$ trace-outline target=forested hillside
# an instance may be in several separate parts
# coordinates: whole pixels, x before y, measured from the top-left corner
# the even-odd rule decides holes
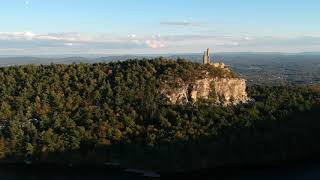
[[[53,65],[28,65],[0,68],[0,116],[1,130],[0,149],[2,161],[22,160],[26,159],[36,161],[52,161],[119,162],[124,165],[157,169],[191,169],[203,168],[242,162],[251,162],[273,160],[285,160],[305,157],[315,152],[320,152],[319,138],[320,94],[315,88],[301,87],[270,87],[254,86],[249,88],[249,96],[255,99],[255,103],[226,107],[217,106],[208,101],[202,101],[181,105],[169,105],[166,98],[159,92],[162,81],[171,82],[173,86],[174,79],[178,77],[187,80],[197,77],[205,70],[215,77],[236,77],[232,72],[225,72],[211,66],[202,65],[181,60],[175,61],[169,61],[161,58],[150,60],[132,60],[123,62],[90,64]]]

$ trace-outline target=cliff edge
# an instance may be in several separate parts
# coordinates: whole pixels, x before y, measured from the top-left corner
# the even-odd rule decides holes
[[[196,72],[192,77],[192,79],[187,79],[183,77],[176,77],[175,82],[164,81],[162,85],[161,93],[167,97],[172,104],[182,104],[190,102],[196,102],[200,100],[208,100],[218,105],[224,106],[235,105],[242,103],[247,103],[250,99],[247,94],[246,89],[246,80],[239,78],[234,75],[230,75],[232,72],[227,67],[223,66],[204,65],[198,65],[201,66],[206,66],[207,70],[202,70],[197,77]],[[213,74],[209,72],[211,71],[220,72],[219,75]]]

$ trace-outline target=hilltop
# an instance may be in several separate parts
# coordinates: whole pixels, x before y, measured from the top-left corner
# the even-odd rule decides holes
[[[254,86],[242,90],[234,97],[228,95],[233,92],[232,87],[245,87],[242,80],[230,70],[190,62],[180,59],[176,61],[157,58],[149,60],[130,60],[122,62],[82,64],[23,65],[0,68],[0,155],[3,162],[15,162],[23,160],[38,162],[70,162],[119,163],[124,167],[132,167],[165,171],[175,171],[216,167],[236,163],[263,163],[272,160],[289,160],[302,158],[320,150],[317,140],[319,136],[319,92],[306,87],[290,87],[284,86],[274,87]],[[175,92],[187,85],[185,102],[174,103],[168,96],[172,95],[168,90]],[[246,92],[250,98],[256,99],[255,103],[242,103],[233,99],[236,97],[245,98]],[[227,95],[231,103],[225,105],[217,100],[228,100]]]

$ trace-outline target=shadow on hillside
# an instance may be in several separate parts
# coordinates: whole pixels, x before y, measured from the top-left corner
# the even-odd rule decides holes
[[[1,169],[12,168],[14,171],[20,168],[24,169],[29,167],[31,173],[58,173],[52,169],[57,169],[61,172],[68,172],[68,168],[76,167],[78,174],[95,173],[111,173],[121,172],[127,168],[151,170],[166,174],[190,172],[209,172],[205,170],[210,168],[210,173],[214,172],[218,174],[228,174],[228,172],[248,173],[257,168],[263,171],[271,168],[285,167],[306,161],[315,161],[319,160],[320,145],[319,141],[320,137],[320,122],[317,117],[320,117],[320,105],[315,105],[310,111],[304,112],[297,112],[290,114],[289,118],[282,120],[257,121],[253,126],[248,128],[232,127],[226,128],[223,132],[213,139],[204,137],[196,141],[180,142],[150,146],[134,144],[121,144],[109,146],[95,146],[83,145],[79,151],[59,153],[50,153],[36,154],[32,157],[22,158],[10,156],[1,160]]]

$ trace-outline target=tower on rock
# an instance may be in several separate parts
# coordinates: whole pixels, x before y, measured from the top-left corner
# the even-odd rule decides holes
[[[211,63],[210,60],[210,50],[208,47],[207,49],[204,53],[203,58],[203,64],[210,64]]]

